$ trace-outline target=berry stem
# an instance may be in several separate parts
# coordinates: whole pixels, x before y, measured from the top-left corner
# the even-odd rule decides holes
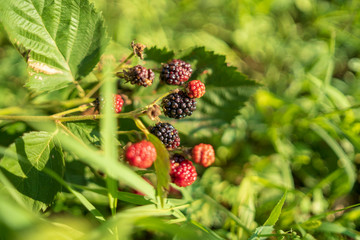
[[[150,133],[143,123],[142,122],[138,117],[134,117],[133,119],[136,125],[145,135],[147,137]]]
[[[100,88],[104,82],[102,79],[102,74],[100,73],[96,74],[93,75],[96,77],[99,82],[86,94],[86,98],[89,98],[93,96]]]
[[[83,88],[81,86],[78,81],[74,81],[74,83],[79,93],[79,95],[81,98],[85,98],[85,92]]]
[[[158,98],[154,100],[151,104],[148,105],[149,107],[154,105],[159,101],[163,99],[165,97],[173,93],[175,93],[179,92],[179,89],[176,89],[172,90],[164,94]]]
[[[0,116],[0,120],[4,120],[23,121],[37,122],[46,121],[52,121],[67,122],[80,121],[93,120],[97,120],[102,118],[105,116],[102,114],[97,114],[93,115],[87,115],[71,116],[65,117],[53,115],[51,116],[5,116],[7,115]],[[131,119],[145,114],[142,108],[141,111],[137,110],[125,113],[114,114],[115,119],[116,118],[131,118]]]
[[[71,109],[58,113],[57,113],[51,116],[60,116],[60,117],[71,113],[78,112],[82,112],[92,107],[91,105],[82,105],[76,108]]]
[[[76,108],[68,110],[49,116],[32,116],[4,115],[0,115],[0,120],[24,121],[35,122],[50,121],[69,122],[80,121],[93,120],[97,120],[102,118],[105,116],[102,114],[87,115],[69,116],[62,116],[64,115],[75,112],[87,110],[84,106],[81,106]],[[138,121],[136,119],[141,116],[146,115],[146,111],[155,104],[163,98],[172,93],[180,91],[177,89],[170,91],[158,98],[150,104],[144,107],[130,112],[124,113],[115,114],[114,117],[117,118],[127,118],[134,119],[135,123],[140,121],[142,125],[138,126],[140,130],[143,125],[147,132],[142,131],[146,134],[149,134],[146,128],[138,118]],[[86,98],[86,102],[91,100]]]

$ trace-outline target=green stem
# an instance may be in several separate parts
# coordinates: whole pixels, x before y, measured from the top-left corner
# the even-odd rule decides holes
[[[156,104],[156,103],[168,95],[170,95],[170,94],[179,92],[179,89],[175,89],[173,90],[172,90],[164,94],[163,95],[156,99],[150,104],[147,106],[149,107]]]
[[[0,120],[4,120],[23,121],[37,122],[46,121],[54,121],[65,122],[80,121],[93,120],[97,120],[102,118],[105,116],[102,114],[96,114],[94,115],[87,115],[73,116],[63,117],[54,115],[50,116],[9,116],[3,115],[5,116],[0,116]],[[143,111],[140,111],[136,110],[131,112],[115,114],[114,117],[117,118],[134,118],[140,116],[144,114]]]
[[[82,98],[86,97],[85,96],[85,92],[83,88],[81,86],[77,81],[74,81],[74,83],[79,93],[79,96]]]
[[[96,85],[87,93],[86,98],[89,98],[93,96],[100,88],[104,82],[102,79],[102,74],[100,73],[96,74],[94,74],[98,81],[99,81],[97,85]]]
[[[79,107],[67,110],[53,115],[51,116],[63,116],[71,113],[78,112],[82,112],[88,109],[89,108],[93,107],[89,105],[82,105],[80,106]]]
[[[39,122],[47,121],[70,122],[78,121],[95,120],[101,119],[105,116],[102,114],[89,115],[67,116],[61,116],[67,114],[74,112],[82,111],[83,107],[84,106],[80,106],[80,107],[68,110],[54,115],[48,116],[28,116],[6,115],[0,115],[0,120],[20,121]],[[145,115],[147,110],[154,105],[163,98],[172,93],[179,91],[180,90],[176,89],[165,94],[158,98],[150,104],[144,107],[130,112],[124,113],[114,114],[114,118],[127,118],[134,119],[138,125],[139,129],[143,131],[145,134],[149,134],[146,128],[138,118],[139,117]]]

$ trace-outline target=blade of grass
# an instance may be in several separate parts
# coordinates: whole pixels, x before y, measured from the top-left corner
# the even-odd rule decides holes
[[[240,227],[247,233],[250,235],[251,235],[251,231],[242,223],[240,219],[226,208],[220,204],[208,195],[204,194],[203,197],[209,202],[221,210],[231,219]]]
[[[311,129],[325,141],[338,157],[341,162],[342,163],[347,174],[348,180],[348,186],[349,190],[351,189],[356,180],[355,171],[354,167],[351,160],[350,159],[344,151],[336,141],[336,140],[331,137],[324,129],[317,124],[314,123],[310,125]]]

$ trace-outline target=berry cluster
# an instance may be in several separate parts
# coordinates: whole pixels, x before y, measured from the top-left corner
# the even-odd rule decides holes
[[[155,112],[150,119],[159,121],[158,116],[162,110],[165,116],[170,118],[181,119],[188,116],[191,116],[196,109],[196,98],[202,97],[205,93],[205,85],[199,80],[192,80],[187,82],[190,78],[193,71],[190,64],[178,59],[174,59],[163,65],[160,74],[160,78],[161,82],[171,85],[183,86],[182,89],[176,89],[161,99],[161,108],[154,102],[151,109]],[[170,161],[170,176],[173,183],[180,187],[185,187],[190,185],[197,180],[196,168],[189,159],[191,159],[196,163],[208,168],[215,160],[215,152],[211,145],[202,143],[192,148],[191,151],[184,151],[183,155],[179,154],[179,149],[176,154],[171,154]],[[156,149],[152,143],[146,140],[142,140],[138,142],[128,144],[125,150],[124,156],[129,165],[139,168],[147,168],[151,167],[157,157]],[[146,87],[151,86],[155,78],[155,74],[152,70],[140,65],[137,65],[116,73],[117,77],[135,85]],[[149,132],[156,136],[164,145],[169,151],[173,151],[180,146],[180,139],[178,131],[169,123],[163,122],[159,122],[149,128]],[[120,114],[124,101],[120,95],[114,95],[114,111]],[[132,46],[136,55],[141,56],[145,47],[144,45]],[[101,109],[103,102],[100,97],[94,102]]]

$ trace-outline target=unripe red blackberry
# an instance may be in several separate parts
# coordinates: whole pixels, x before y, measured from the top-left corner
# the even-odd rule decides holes
[[[151,69],[147,69],[141,65],[137,65],[127,70],[124,70],[124,72],[117,73],[117,76],[125,79],[125,81],[129,82],[134,85],[145,86],[143,87],[151,86],[153,82],[155,76],[152,70]]]
[[[173,85],[180,85],[187,81],[190,77],[192,73],[192,69],[190,64],[185,62],[181,60],[176,59],[166,64],[163,64],[162,70],[160,74],[160,79],[168,84]]]
[[[187,95],[191,98],[198,98],[202,97],[205,93],[205,85],[199,80],[192,80],[187,84],[186,91]]]
[[[170,94],[164,98],[162,100],[162,107],[165,115],[171,118],[179,119],[192,115],[193,111],[196,110],[196,100],[191,98],[187,96],[185,92],[181,91],[177,92],[179,93],[174,93]]]
[[[192,148],[192,158],[194,162],[201,164],[205,167],[207,167],[214,163],[215,159],[215,152],[212,146],[213,145],[201,143]]]
[[[191,161],[178,154],[176,154],[171,158],[170,163],[170,168],[171,166],[170,175],[173,183],[180,187],[185,187],[191,185],[197,178],[197,174],[196,170]]]
[[[154,126],[150,128],[150,132],[160,139],[165,146],[166,148],[173,149],[177,148],[180,144],[180,139],[178,133],[178,132],[171,124],[167,123],[159,123]]]
[[[140,168],[149,168],[153,163],[156,159],[157,155],[156,150],[154,146],[151,142],[144,140],[140,141],[131,145],[126,149],[125,156],[126,159],[132,167],[133,166]]]
[[[115,96],[114,94],[114,101],[113,106],[116,113],[120,113],[122,110],[122,106],[123,108],[124,101],[121,96],[121,95],[116,94]]]
[[[115,94],[113,97],[113,108],[115,113],[120,113],[122,110],[122,106],[123,108],[124,101],[121,96],[122,95]],[[100,96],[101,97],[97,97],[95,101],[93,102],[97,110],[101,110],[103,108],[104,104],[104,98]]]

